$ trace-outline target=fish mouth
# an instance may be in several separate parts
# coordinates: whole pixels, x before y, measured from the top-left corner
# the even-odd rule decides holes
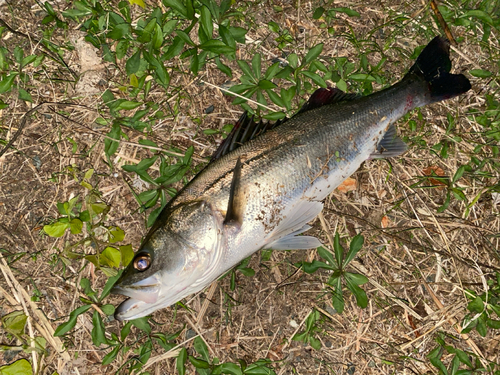
[[[143,317],[143,311],[148,310],[148,306],[155,305],[159,298],[161,290],[161,285],[156,274],[145,279],[129,285],[116,285],[112,288],[111,293],[123,295],[129,297],[118,306],[115,311],[115,319],[120,320],[133,319],[133,316],[137,314],[136,312],[141,312]]]

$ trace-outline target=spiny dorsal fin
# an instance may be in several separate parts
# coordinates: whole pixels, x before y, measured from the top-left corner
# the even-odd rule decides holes
[[[241,226],[243,219],[244,201],[243,192],[241,188],[241,177],[242,163],[239,157],[234,168],[231,184],[227,210],[226,212],[226,216],[224,220],[225,225],[235,225]]]
[[[241,116],[226,139],[221,144],[212,156],[211,161],[215,160],[223,156],[249,141],[264,133],[268,130],[275,128],[288,120],[288,117],[274,122],[259,120],[254,122],[254,116],[249,116],[246,110]],[[359,94],[348,94],[336,88],[320,88],[315,91],[308,100],[293,117],[303,113],[320,107],[324,105],[332,104],[359,98]]]

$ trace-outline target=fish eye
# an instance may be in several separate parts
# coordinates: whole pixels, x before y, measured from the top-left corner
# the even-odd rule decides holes
[[[135,269],[141,272],[147,270],[151,264],[151,260],[149,254],[142,254],[137,256],[134,260],[133,265]]]

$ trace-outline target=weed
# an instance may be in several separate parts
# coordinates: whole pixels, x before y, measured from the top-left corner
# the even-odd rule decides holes
[[[183,348],[177,357],[176,366],[179,375],[184,375],[186,372],[186,365],[187,359],[195,368],[198,375],[216,375],[223,374],[240,375],[247,374],[270,375],[275,375],[274,370],[269,367],[271,361],[262,359],[250,364],[241,359],[236,363],[228,362],[220,364],[218,358],[211,359],[209,353],[208,348],[204,342],[199,336],[194,339],[193,345],[194,349],[199,356],[197,357],[187,354],[187,350]]]
[[[344,257],[344,249],[340,242],[340,237],[337,232],[334,239],[334,254],[323,247],[317,248],[318,254],[327,262],[315,260],[311,263],[305,262],[302,263],[303,270],[307,273],[313,273],[320,269],[325,269],[333,272],[326,284],[330,287],[332,294],[332,304],[338,313],[343,313],[345,304],[342,287],[342,281],[343,279],[348,289],[352,292],[356,299],[358,306],[365,308],[368,302],[366,294],[359,286],[364,284],[369,281],[365,276],[357,273],[347,272],[346,267],[355,257],[363,245],[364,239],[361,235],[357,235],[351,240],[349,250]]]

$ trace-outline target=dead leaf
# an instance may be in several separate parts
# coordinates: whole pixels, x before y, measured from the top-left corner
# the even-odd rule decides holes
[[[428,167],[423,169],[422,171],[425,176],[430,176],[434,175],[442,177],[446,176],[445,175],[445,173],[443,169],[437,166],[430,166]],[[444,182],[431,177],[427,179],[429,180],[429,182],[434,185],[441,186],[437,189],[443,189],[447,186]]]
[[[343,183],[337,187],[337,190],[341,192],[346,193],[350,191],[353,191],[357,189],[357,183],[355,179],[348,177]]]
[[[381,227],[383,228],[387,228],[389,225],[390,221],[388,217],[387,216],[383,216],[381,220]]]

